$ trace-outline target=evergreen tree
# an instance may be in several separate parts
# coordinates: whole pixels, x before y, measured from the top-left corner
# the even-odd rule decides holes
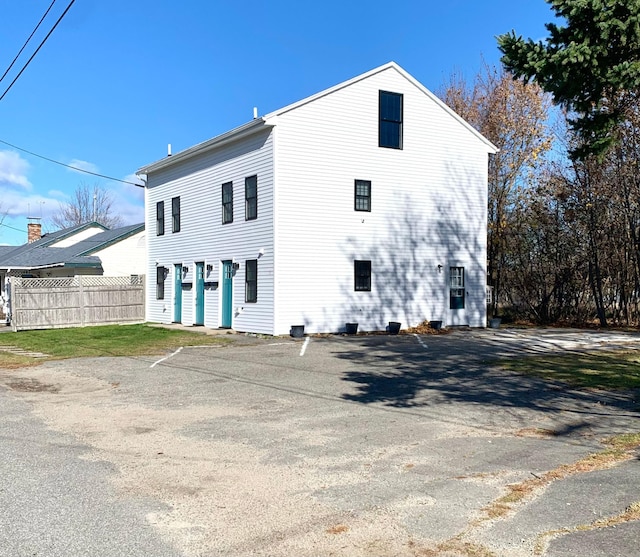
[[[498,37],[499,48],[503,54],[502,63],[515,77],[534,81],[554,97],[555,102],[569,110],[572,116],[571,125],[582,142],[571,154],[576,158],[583,158],[591,154],[602,155],[615,141],[615,128],[624,118],[625,112],[630,102],[635,102],[635,95],[640,89],[640,0],[545,0],[563,21],[561,25],[551,23],[545,24],[550,36],[544,41],[525,40],[513,31]]]

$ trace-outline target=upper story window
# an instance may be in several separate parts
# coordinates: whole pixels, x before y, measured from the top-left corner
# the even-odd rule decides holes
[[[356,260],[354,263],[354,291],[371,291],[371,261],[361,260]]]
[[[403,95],[401,94],[383,91],[379,91],[379,146],[389,148],[402,149],[403,106]]]
[[[247,260],[245,263],[245,303],[257,303],[257,260]]]
[[[363,180],[355,180],[355,194],[354,209],[357,211],[371,211],[371,181]]]
[[[156,232],[157,236],[164,235],[165,230],[164,229],[164,201],[160,201],[156,203]]]
[[[175,233],[180,231],[180,197],[173,197],[172,200],[172,232]]]
[[[233,182],[228,182],[223,184],[222,185],[222,223],[224,224],[233,222]]]
[[[252,220],[257,219],[257,176],[256,175],[245,178],[245,220]]]

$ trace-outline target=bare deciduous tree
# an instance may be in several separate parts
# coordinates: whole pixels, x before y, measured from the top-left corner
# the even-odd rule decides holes
[[[533,182],[540,160],[551,147],[551,136],[547,124],[551,103],[550,98],[539,86],[515,80],[511,74],[486,65],[470,84],[455,74],[440,93],[440,97],[455,111],[495,144],[501,150],[490,158],[488,180],[488,233],[487,250],[488,282],[494,289],[493,303],[490,312],[495,315],[503,292],[503,277],[508,255],[508,236],[513,227],[512,219],[514,205],[522,191]]]
[[[97,222],[108,228],[116,228],[123,225],[122,218],[114,212],[114,199],[112,193],[96,184],[92,185],[81,183],[74,191],[71,201],[60,203],[59,210],[51,218],[52,224],[58,228],[66,228],[92,222]]]

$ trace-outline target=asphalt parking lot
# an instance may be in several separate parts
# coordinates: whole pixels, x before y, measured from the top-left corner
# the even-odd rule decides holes
[[[528,354],[640,347],[638,334],[553,330],[504,330],[462,331],[440,336],[334,336],[299,339],[237,336],[229,347],[188,347],[160,358],[106,358],[53,362],[26,370],[0,370],[3,457],[0,473],[0,502],[6,511],[0,518],[0,556],[105,554],[211,556],[241,555],[430,556],[638,556],[639,521],[617,519],[640,502],[638,455],[611,468],[553,476],[503,514],[491,513],[510,486],[538,478],[603,450],[603,437],[640,430],[638,394],[579,391],[502,371],[494,363],[499,357],[517,358]]]

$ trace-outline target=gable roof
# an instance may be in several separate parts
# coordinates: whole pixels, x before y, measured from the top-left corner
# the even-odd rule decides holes
[[[449,115],[455,119],[487,146],[489,151],[494,153],[499,150],[494,144],[454,111],[440,99],[417,80],[396,63],[392,61],[383,65],[329,88],[272,112],[264,116],[263,119],[268,122],[269,120],[342,89],[389,69],[393,69],[416,87],[432,101]]]
[[[496,153],[499,149],[490,141],[417,80],[397,64],[392,61],[383,65],[329,88],[260,117],[222,134],[172,155],[140,168],[136,173],[137,175],[148,174],[170,166],[180,161],[188,159],[200,153],[272,127],[276,125],[277,116],[281,115],[381,72],[391,69],[396,71],[416,87],[438,106],[486,145],[488,152]]]
[[[15,249],[16,249],[17,246],[0,246],[0,259],[11,251]]]
[[[143,230],[144,230],[144,223],[135,224],[111,230],[99,224],[104,231],[66,247],[50,247],[50,244],[70,236],[98,223],[88,223],[45,235],[40,240],[20,246],[8,251],[0,251],[0,269],[32,269],[67,266],[72,267],[84,267],[101,268],[101,258],[92,254]]]
[[[43,234],[40,239],[27,245],[36,245],[44,246],[64,240],[89,228],[102,228],[105,232],[108,228],[97,222],[93,221],[79,225],[77,225],[49,233]]]
[[[77,255],[88,255],[104,249],[133,235],[146,229],[144,223],[136,224],[110,230],[100,233],[81,241],[74,245],[79,250]]]

